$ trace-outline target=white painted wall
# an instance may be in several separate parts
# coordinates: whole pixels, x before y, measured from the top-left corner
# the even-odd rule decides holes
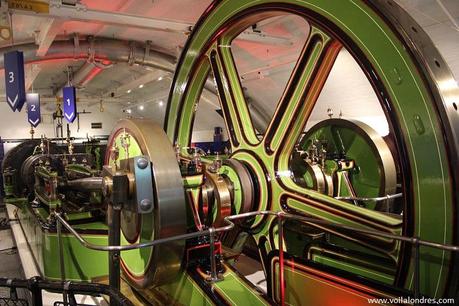
[[[214,131],[213,129],[211,130],[207,130],[193,131],[192,136],[192,141],[193,143],[198,142],[213,142],[214,136]],[[224,126],[220,126],[223,127],[223,133],[222,131],[223,136],[223,140],[226,141],[228,140],[228,137],[226,129]]]
[[[83,105],[79,105],[77,110],[81,113],[84,109],[92,114],[80,114],[80,128],[78,131],[76,119],[70,126],[71,137],[82,137],[98,135],[109,135],[116,121],[120,118],[124,116],[118,105],[104,105],[104,112],[100,112],[98,104],[93,106]],[[26,105],[21,112],[12,112],[7,103],[0,103],[0,136],[2,139],[15,138],[30,138],[30,125],[27,121]],[[52,112],[42,106],[42,122],[35,130],[34,138],[39,138],[43,134],[50,138],[55,137],[55,127],[52,120]],[[91,129],[91,122],[102,122],[102,129]],[[66,132],[66,125],[63,125],[64,136]]]

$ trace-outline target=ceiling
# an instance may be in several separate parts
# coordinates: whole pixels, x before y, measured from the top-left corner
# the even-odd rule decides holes
[[[59,7],[59,0],[51,0],[50,15],[40,15],[14,10],[12,15],[13,39],[0,40],[0,48],[6,48],[12,45],[32,46],[36,62],[26,65],[26,78],[29,89],[40,93],[48,111],[54,111],[54,98],[67,83],[70,76],[78,87],[82,103],[93,105],[103,103],[112,110],[113,116],[144,116],[162,123],[175,64],[192,27],[211,2],[210,0],[146,0],[76,1],[76,9],[66,10]],[[309,31],[309,25],[301,18],[290,15],[282,17],[275,17],[260,23],[255,30],[250,28],[233,42],[233,52],[245,94],[265,119],[271,116]],[[331,108],[335,114],[341,113],[346,117],[358,118],[371,124],[382,134],[386,134],[388,128],[376,97],[364,75],[349,53],[343,50],[340,54],[314,110],[310,124],[327,117],[327,111]],[[459,0],[396,0],[400,5],[411,14],[430,36],[457,78],[459,74]],[[200,100],[204,102],[198,111],[195,131],[207,130],[221,124],[221,118],[215,111],[218,107],[217,96],[206,90]],[[103,57],[122,45],[115,60],[95,60],[90,56],[75,56],[75,37],[80,41],[79,54],[87,54],[86,46],[91,46],[99,56]],[[61,43],[67,55],[52,53],[61,59],[40,61],[48,56],[57,42]],[[84,43],[92,38],[110,40],[113,49],[103,49],[106,44]],[[4,80],[1,72],[0,92],[4,92]],[[153,61],[147,63],[141,59],[150,55]],[[153,51],[146,53],[145,45],[150,46]],[[4,100],[4,94],[0,95],[0,101]],[[133,49],[134,57],[128,56]],[[118,14],[110,18],[109,14]]]

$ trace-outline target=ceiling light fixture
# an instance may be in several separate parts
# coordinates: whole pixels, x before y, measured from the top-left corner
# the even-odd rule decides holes
[[[144,110],[144,106],[143,105],[139,105],[138,109],[142,111]]]
[[[161,108],[164,104],[165,103],[161,100],[160,102],[159,100],[159,106],[161,106]]]
[[[132,110],[130,109],[126,109],[126,113],[131,114],[132,112]]]
[[[128,94],[131,93],[132,90],[130,89],[129,89],[126,91]]]
[[[158,81],[160,81],[164,78],[161,76],[159,78],[158,76]]]
[[[141,84],[137,87],[142,88],[144,87],[144,84]]]

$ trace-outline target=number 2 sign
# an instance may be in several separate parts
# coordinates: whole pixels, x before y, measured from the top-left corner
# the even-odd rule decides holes
[[[26,95],[27,100],[27,107],[28,121],[33,127],[37,127],[41,120],[40,102],[40,98],[39,94],[35,93],[30,93]]]

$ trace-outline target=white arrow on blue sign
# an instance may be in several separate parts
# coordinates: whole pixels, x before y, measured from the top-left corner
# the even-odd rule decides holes
[[[26,100],[25,86],[24,67],[24,60],[23,53],[19,51],[11,51],[4,54],[5,82],[6,94],[6,98],[9,105],[13,111],[21,111],[23,105]]]
[[[75,87],[71,86],[69,86],[63,88],[63,97],[64,111],[64,115],[67,120],[69,123],[73,123],[77,115],[76,96],[76,91]]]
[[[41,120],[40,101],[40,97],[38,93],[28,93],[26,96],[27,107],[28,115],[28,121],[33,127],[37,127]]]

